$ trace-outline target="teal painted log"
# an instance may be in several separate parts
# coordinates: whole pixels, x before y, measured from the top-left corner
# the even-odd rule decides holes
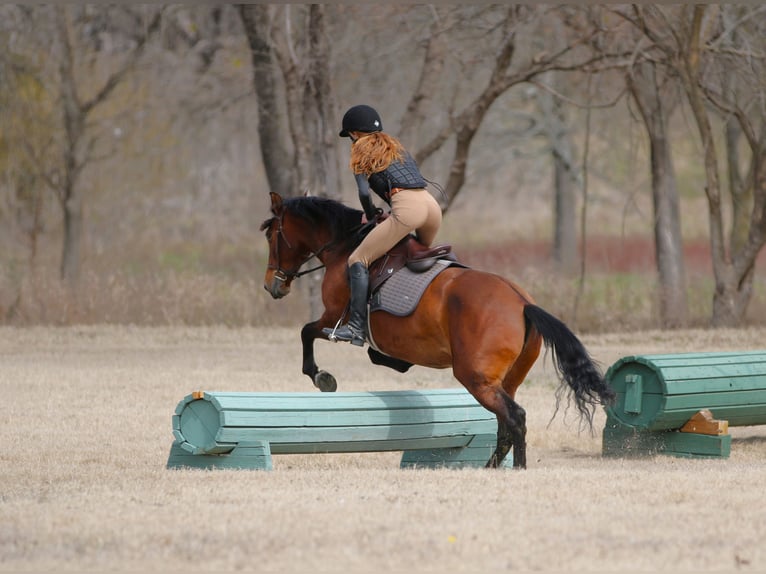
[[[681,456],[728,457],[730,451],[731,437],[677,432],[693,416],[704,409],[709,410],[715,419],[727,421],[729,426],[741,426],[766,424],[766,351],[666,354],[631,356],[618,360],[606,373],[607,381],[617,394],[616,404],[606,408],[607,421],[603,437],[603,451],[606,456],[636,455],[656,453],[675,454]]]
[[[269,450],[263,461],[253,461],[253,468],[271,468],[271,454],[340,453],[351,452],[404,451],[401,466],[453,467],[484,466],[495,448],[497,425],[495,415],[482,408],[464,388],[443,390],[325,393],[242,393],[208,392],[189,395],[180,401],[172,418],[174,441],[167,467],[231,467],[233,457],[240,466],[246,464],[241,451],[244,444],[265,444]],[[512,456],[508,455],[503,466],[512,466]]]
[[[730,353],[703,353],[631,356],[620,359],[607,371],[606,378],[617,394],[617,402],[606,410],[608,415],[622,424],[652,431],[678,429],[695,414],[703,409],[709,409],[716,419],[728,420],[730,426],[766,424],[766,351]]]

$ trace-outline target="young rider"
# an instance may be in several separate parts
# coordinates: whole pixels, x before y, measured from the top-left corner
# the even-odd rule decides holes
[[[340,341],[349,341],[356,346],[363,346],[367,336],[367,322],[369,277],[368,268],[371,263],[386,253],[407,235],[414,232],[421,243],[427,246],[432,244],[442,221],[442,213],[438,202],[426,189],[426,182],[413,158],[396,138],[382,131],[382,121],[376,110],[367,105],[357,105],[350,108],[343,117],[339,136],[351,138],[350,166],[356,180],[360,201],[368,221],[373,221],[377,214],[370,193],[370,188],[392,208],[389,217],[377,224],[348,258],[348,270],[351,293],[350,300],[350,317],[348,323],[332,333],[332,329],[325,329],[325,333]]]

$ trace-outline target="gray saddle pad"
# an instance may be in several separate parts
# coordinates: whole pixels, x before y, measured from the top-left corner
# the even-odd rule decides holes
[[[420,273],[413,272],[406,267],[402,268],[389,278],[373,296],[370,303],[370,312],[379,311],[384,311],[397,316],[407,316],[415,310],[425,290],[435,277],[455,262],[446,260],[438,260],[430,270]]]

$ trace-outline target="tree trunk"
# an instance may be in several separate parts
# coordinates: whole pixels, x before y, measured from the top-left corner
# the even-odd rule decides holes
[[[743,177],[741,172],[739,146],[741,139],[742,131],[736,119],[732,117],[725,124],[725,141],[729,187],[732,205],[732,225],[730,235],[731,250],[735,252],[743,247],[746,243],[748,238],[749,220],[753,210],[753,173],[748,174],[747,178]]]
[[[65,203],[64,208],[64,234],[60,273],[62,278],[68,285],[73,286],[78,282],[80,271],[81,249],[80,249],[83,230],[83,214],[82,203],[78,195],[73,193]]]
[[[666,328],[676,328],[686,326],[688,304],[687,306],[684,254],[681,232],[679,200],[669,141],[665,132],[650,135],[652,185],[652,194],[655,218],[654,229],[656,262],[659,276],[659,298],[661,325]]]
[[[631,94],[640,111],[649,137],[652,190],[654,217],[655,256],[659,277],[659,306],[661,325],[666,328],[684,327],[687,319],[687,304],[683,250],[680,216],[680,203],[667,128],[670,111],[667,102],[673,100],[666,94],[662,94],[656,77],[657,71],[653,64],[647,63],[634,68],[628,79]]]
[[[296,189],[292,158],[283,135],[287,125],[281,120],[285,113],[279,104],[280,100],[277,85],[277,68],[274,61],[270,37],[271,15],[272,7],[264,4],[245,4],[238,6],[244,29],[251,51],[251,59],[253,70],[253,80],[258,106],[258,132],[262,159],[270,190],[284,196],[296,195]]]
[[[715,286],[713,301],[712,325],[716,327],[734,327],[741,324],[752,292],[752,268],[748,265],[738,273],[731,260],[730,254],[725,244],[720,180],[715,143],[711,123],[698,80],[702,21],[706,6],[696,4],[692,9],[692,20],[686,32],[686,49],[680,53],[680,61],[677,67],[699,131],[703,149],[710,228],[710,240]]]
[[[559,155],[554,152],[553,156],[555,201],[554,206],[554,224],[555,228],[553,250],[554,263],[559,271],[566,274],[573,274],[578,268],[578,251],[576,205],[576,188],[572,175],[571,166]]]
[[[311,141],[315,143],[311,160],[311,170],[312,192],[324,197],[329,197],[339,200],[341,196],[341,181],[340,160],[338,152],[338,124],[336,120],[337,104],[331,81],[332,57],[326,22],[327,5],[311,4],[309,11],[309,59],[307,85],[307,112],[304,116],[305,125]]]
[[[550,148],[553,166],[554,200],[554,223],[553,258],[557,269],[564,274],[574,273],[578,268],[577,214],[576,209],[577,200],[576,193],[577,170],[573,162],[573,149],[560,99],[546,90],[539,90],[537,96],[538,102],[543,118],[545,132]],[[551,74],[546,74],[548,83],[553,81]]]
[[[63,240],[60,267],[60,277],[71,287],[75,285],[79,277],[80,265],[80,244],[83,226],[82,203],[78,186],[79,173],[84,162],[81,151],[85,119],[83,107],[78,97],[74,75],[74,62],[67,21],[66,8],[58,6],[56,10],[56,23],[59,36],[60,52],[59,68],[65,141],[62,149],[63,155],[62,162],[63,168],[62,181],[57,191],[63,212]]]

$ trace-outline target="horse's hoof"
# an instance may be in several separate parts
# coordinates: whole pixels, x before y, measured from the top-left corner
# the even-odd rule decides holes
[[[314,385],[322,392],[335,392],[337,389],[337,382],[333,375],[325,371],[319,371],[314,378]]]

